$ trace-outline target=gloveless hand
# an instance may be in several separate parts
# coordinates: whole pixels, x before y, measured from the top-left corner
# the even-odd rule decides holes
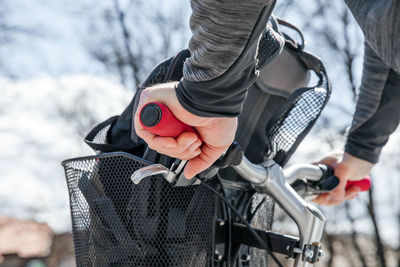
[[[332,192],[328,193],[322,194],[312,201],[316,203],[324,205],[337,205],[341,204],[344,200],[348,200],[357,197],[359,192],[360,192],[360,188],[354,185],[346,189],[345,188],[346,184],[348,180],[360,180],[367,176],[371,171],[374,165],[371,163],[362,159],[356,157],[346,152],[341,151],[339,152],[334,152],[320,160],[318,163],[325,164],[333,168],[335,176],[339,178],[340,183]]]
[[[226,118],[218,117],[212,118],[196,116],[182,107],[177,98],[175,91],[176,83],[166,83],[150,87],[145,89],[141,94],[137,111],[134,118],[134,124],[137,135],[143,139],[148,144],[150,148],[160,153],[168,156],[185,160],[189,160],[185,168],[184,173],[185,177],[191,178],[209,167],[224,153],[233,141],[237,126],[237,118]],[[142,127],[139,119],[140,111],[144,105],[150,102],[159,102],[165,104],[175,116],[179,120],[195,128],[199,135],[198,137],[195,133],[187,132],[183,133],[177,138],[158,136],[146,130]]]

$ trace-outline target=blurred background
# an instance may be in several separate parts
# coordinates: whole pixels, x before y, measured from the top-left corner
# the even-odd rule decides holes
[[[136,87],[160,60],[174,55],[182,48],[186,47],[190,38],[189,19],[191,12],[189,0],[82,0],[78,1],[56,0],[0,0],[0,243],[0,266],[74,266],[68,193],[63,171],[60,162],[65,159],[94,153],[83,143],[83,138],[94,125],[114,115],[121,113],[132,97]],[[289,21],[303,30],[307,42],[306,49],[318,55],[325,62],[333,87],[333,94],[330,102],[315,127],[296,152],[291,162],[310,162],[329,151],[343,146],[345,130],[350,124],[362,72],[363,52],[363,36],[352,16],[346,8],[342,0],[282,0],[277,3],[275,15]],[[338,207],[321,207],[328,218],[325,237],[325,250],[328,256],[318,266],[400,266],[400,164],[398,160],[400,153],[400,135],[397,131],[392,136],[372,174],[373,186],[371,191]],[[277,211],[274,227],[278,231],[287,231],[295,226]]]

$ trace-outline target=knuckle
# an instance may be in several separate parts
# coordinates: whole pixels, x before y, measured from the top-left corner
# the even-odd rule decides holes
[[[149,96],[150,94],[150,90],[147,89],[149,88],[144,88],[146,89],[143,89],[140,95],[140,100],[141,102],[146,100]]]

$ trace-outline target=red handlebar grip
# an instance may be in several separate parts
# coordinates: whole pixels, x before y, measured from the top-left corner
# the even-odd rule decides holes
[[[361,180],[355,181],[347,181],[346,188],[346,189],[354,185],[355,186],[359,187],[361,191],[368,191],[370,189],[371,185],[370,176],[367,176]]]
[[[159,136],[176,138],[184,132],[193,132],[197,134],[196,130],[192,127],[182,122],[175,117],[173,113],[169,110],[167,106],[161,103],[156,102],[152,102],[147,104],[141,109],[140,114],[140,122],[143,128],[150,132]]]

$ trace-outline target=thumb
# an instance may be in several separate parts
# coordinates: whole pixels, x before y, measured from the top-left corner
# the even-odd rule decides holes
[[[345,189],[347,180],[349,175],[348,176],[349,169],[347,165],[342,163],[338,163],[340,164],[337,164],[334,173],[337,178],[338,176],[338,178],[340,182],[338,186],[331,192],[330,196],[333,201],[338,200],[344,199],[345,195]]]

